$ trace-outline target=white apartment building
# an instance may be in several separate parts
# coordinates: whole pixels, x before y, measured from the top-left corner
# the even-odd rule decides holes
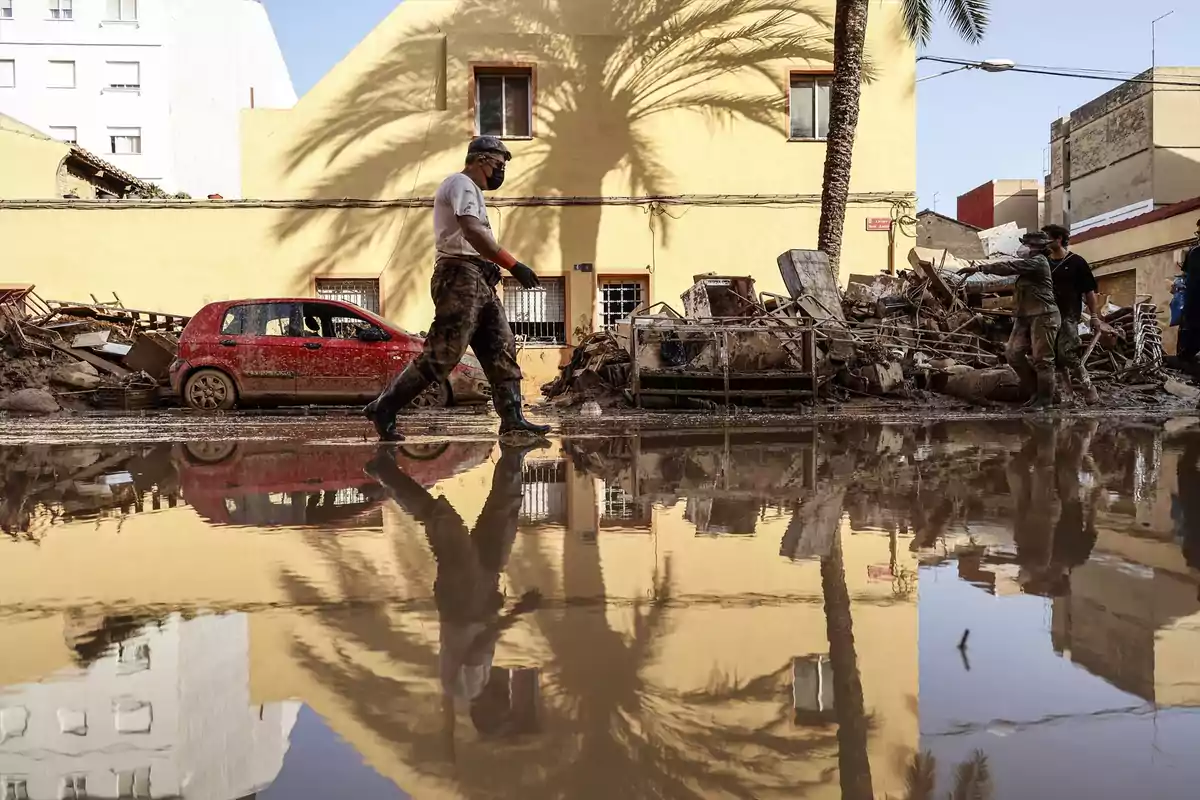
[[[0,797],[4,800],[63,800],[68,798],[226,800],[252,797],[272,784],[280,773],[300,707],[299,701],[253,706],[249,691],[249,624],[243,613],[185,619],[174,614],[159,625],[148,625],[85,667],[64,669],[35,683],[0,688]]]
[[[286,108],[295,104],[296,95],[266,10],[259,0],[0,0],[0,111],[57,138],[73,141],[131,174],[173,192],[184,191],[196,198],[216,193],[228,198],[240,197],[240,111],[251,107]]]

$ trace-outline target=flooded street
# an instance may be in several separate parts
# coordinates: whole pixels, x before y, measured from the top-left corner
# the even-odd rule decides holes
[[[496,446],[488,417],[447,414],[427,418],[430,434],[390,449],[365,443],[358,419],[247,418],[201,423],[187,418],[3,422],[0,434],[0,798],[565,798],[930,798],[935,797],[1194,798],[1200,762],[1200,421],[1052,418],[877,422],[764,418],[717,427],[614,423],[569,427],[544,450]]]

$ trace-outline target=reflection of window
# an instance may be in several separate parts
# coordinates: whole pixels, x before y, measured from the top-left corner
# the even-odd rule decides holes
[[[145,734],[150,733],[153,721],[153,711],[150,703],[129,698],[124,698],[114,702],[113,706],[116,730],[122,734]]]
[[[137,800],[148,800],[152,797],[150,779],[150,767],[140,768],[140,769],[124,771],[117,773],[117,796],[123,800],[127,798]]]
[[[527,68],[509,68],[493,70],[475,70],[476,134],[513,138],[524,138],[532,135],[533,80],[532,70]]]
[[[27,709],[19,706],[0,709],[0,742],[10,739],[24,736],[27,728],[29,715]]]
[[[380,314],[380,284],[378,279],[316,279],[316,294],[318,298],[350,303],[376,314]]]
[[[602,324],[605,329],[615,328],[618,323],[626,321],[634,311],[644,303],[645,285],[642,281],[632,280],[605,281],[600,284],[600,306]]]
[[[833,674],[831,663],[827,655],[812,655],[793,658],[792,663],[793,691],[793,704],[796,723],[801,725],[808,724],[824,724],[833,720],[834,707]]]
[[[540,289],[525,289],[514,279],[505,277],[503,285],[503,300],[505,312],[515,336],[526,344],[561,345],[566,344],[565,327],[565,282],[563,278],[550,278],[542,277]]]
[[[88,732],[87,716],[85,711],[74,709],[58,709],[57,716],[60,730],[63,734],[79,736],[86,736]]]
[[[28,787],[26,780],[18,778],[5,778],[3,782],[3,800],[29,800]]]
[[[522,473],[523,488],[520,518],[523,523],[541,523],[566,524],[566,462],[562,460],[553,461],[527,462]]]
[[[790,111],[790,139],[825,139],[828,135],[831,77],[826,75],[792,74],[790,82],[789,107]]]
[[[84,800],[88,797],[87,792],[86,775],[74,775],[65,777],[62,782],[59,793],[60,800]]]
[[[119,646],[118,657],[118,674],[130,674],[150,669],[150,646],[146,643],[139,643],[133,644],[123,643]]]

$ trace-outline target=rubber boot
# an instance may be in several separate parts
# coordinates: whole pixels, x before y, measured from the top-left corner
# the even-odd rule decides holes
[[[410,363],[389,385],[376,400],[367,405],[363,410],[363,414],[373,425],[381,441],[388,442],[404,441],[404,437],[396,429],[396,414],[418,397],[429,385],[432,381],[421,372],[414,364]]]
[[[1033,409],[1045,409],[1053,407],[1055,403],[1056,372],[1052,369],[1037,370],[1037,388],[1035,396],[1029,407]]]
[[[520,382],[512,381],[498,385],[495,389],[493,399],[498,414],[501,420],[499,435],[502,437],[508,434],[521,433],[526,433],[538,436],[544,436],[550,432],[550,426],[534,424],[526,419],[523,414],[522,399],[520,392]]]
[[[1069,377],[1069,373],[1065,370],[1059,370],[1057,374],[1057,379],[1054,398],[1056,404],[1061,405],[1073,404],[1075,399],[1075,395],[1072,384]]]
[[[1036,402],[1036,398],[1038,383],[1037,371],[1026,361],[1022,358],[1014,359],[1015,363],[1010,363],[1018,377],[1022,395],[1030,403]]]

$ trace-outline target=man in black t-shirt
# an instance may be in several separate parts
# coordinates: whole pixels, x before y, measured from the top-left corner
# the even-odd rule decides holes
[[[1086,303],[1090,316],[1093,333],[1111,332],[1111,327],[1101,319],[1097,292],[1098,286],[1087,260],[1068,249],[1070,233],[1065,227],[1051,224],[1041,228],[1051,240],[1048,256],[1051,266],[1055,297],[1062,319],[1056,342],[1056,360],[1064,392],[1072,387],[1082,392],[1087,404],[1095,404],[1100,397],[1091,382],[1081,357],[1083,350],[1079,332],[1082,307]]]

